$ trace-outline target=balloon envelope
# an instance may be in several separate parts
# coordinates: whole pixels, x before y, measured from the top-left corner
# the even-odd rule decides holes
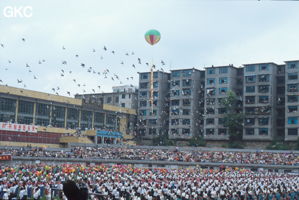
[[[160,38],[161,38],[160,33],[159,31],[153,29],[148,31],[145,34],[145,39],[149,44],[153,45],[159,42]]]

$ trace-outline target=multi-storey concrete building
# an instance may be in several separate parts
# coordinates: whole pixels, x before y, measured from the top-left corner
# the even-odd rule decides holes
[[[242,76],[242,70],[237,68],[232,65],[226,66],[220,66],[214,67],[214,66],[206,68],[205,73],[205,103],[204,126],[204,138],[207,140],[228,140],[229,137],[227,128],[224,126],[224,122],[223,118],[226,111],[221,102],[223,98],[227,97],[227,92],[232,91],[239,96],[241,95],[240,88],[242,85],[242,81],[238,77]]]
[[[104,130],[108,131],[121,132],[125,139],[126,135],[132,134],[129,120],[136,117],[136,110],[113,106],[105,104],[89,103],[79,99],[55,95],[24,89],[0,85],[0,122],[2,125],[0,128],[0,141],[38,143],[49,143],[56,144],[66,142],[60,140],[63,134],[68,133],[72,134],[76,132],[84,132],[88,130]],[[87,135],[94,141],[95,133]],[[108,134],[105,138],[111,138]],[[35,130],[32,130],[33,126]]]
[[[138,100],[139,98],[138,111],[138,127],[139,135],[144,139],[151,139],[156,137],[162,134],[167,134],[168,130],[169,116],[169,86],[170,74],[165,72],[159,71],[154,71],[153,74],[153,81],[151,78],[151,73],[149,72],[139,73],[139,93]],[[151,104],[151,95],[153,95],[153,101]],[[151,81],[153,84],[153,88],[151,88]]]
[[[279,65],[277,66],[276,81],[276,113],[273,114],[277,115],[276,120],[276,131],[277,129],[276,136],[275,140],[284,140],[285,136],[285,65]]]
[[[298,80],[299,72],[299,60],[295,60],[297,61],[286,61],[285,74],[285,86],[286,90],[285,103],[285,140],[288,141],[293,141],[298,139],[298,132],[299,124],[298,126],[299,111],[298,113],[299,105],[299,78]]]
[[[100,104],[98,105],[106,104],[114,106],[137,110],[138,97],[138,93],[137,89],[133,86],[116,86],[112,88],[114,92],[110,93],[103,93],[83,94],[79,94],[75,96],[75,98],[79,98],[84,100],[86,102]]]
[[[171,71],[170,91],[169,130],[169,139],[177,139],[181,140],[190,139],[194,136],[203,135],[203,127],[204,87],[204,72],[193,68],[194,69],[174,70]]]
[[[276,92],[277,84],[276,85],[277,75],[276,77],[278,66],[274,63],[259,63],[255,64],[246,64],[244,71],[244,110],[243,110],[246,117],[244,122],[243,139],[246,140],[261,140],[266,141],[273,140],[276,136],[277,131],[276,128],[277,127],[276,122],[277,117],[276,112],[276,102],[277,96]]]

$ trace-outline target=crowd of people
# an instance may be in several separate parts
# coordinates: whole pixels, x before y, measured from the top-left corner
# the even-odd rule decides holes
[[[62,190],[64,181],[72,180],[81,185],[85,185],[89,192],[89,199],[126,200],[205,200],[213,199],[214,200],[240,200],[287,199],[294,200],[299,198],[299,175],[267,172],[255,172],[245,169],[231,168],[221,169],[203,169],[199,168],[179,169],[173,169],[157,168],[153,169],[143,168],[135,168],[129,165],[122,165],[106,166],[102,165],[94,166],[87,166],[75,164],[67,165],[47,165],[43,164],[27,165],[4,166],[0,166],[0,199],[36,199],[65,199]]]
[[[49,151],[42,148],[4,149],[0,149],[0,154],[12,154],[12,156],[46,157],[65,158],[104,159],[114,159],[137,160],[171,161],[194,162],[201,162],[224,163],[247,164],[283,165],[291,165],[295,166],[299,165],[299,154],[294,152],[285,153],[287,152],[264,152],[260,151],[252,152],[219,151],[195,150],[184,150],[176,149],[172,150],[148,148],[113,147],[75,147],[68,151],[64,150]]]

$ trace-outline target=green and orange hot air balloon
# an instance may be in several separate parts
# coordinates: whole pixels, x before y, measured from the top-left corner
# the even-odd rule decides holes
[[[145,33],[145,39],[149,44],[153,45],[159,42],[159,41],[161,37],[160,32],[154,29],[150,30]]]

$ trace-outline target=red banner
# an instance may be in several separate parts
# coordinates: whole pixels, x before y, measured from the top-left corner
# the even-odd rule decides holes
[[[0,161],[11,161],[12,160],[11,155],[0,155]]]
[[[33,125],[20,124],[8,123],[0,122],[0,130],[14,131],[19,132],[28,132],[37,133],[37,126]]]

